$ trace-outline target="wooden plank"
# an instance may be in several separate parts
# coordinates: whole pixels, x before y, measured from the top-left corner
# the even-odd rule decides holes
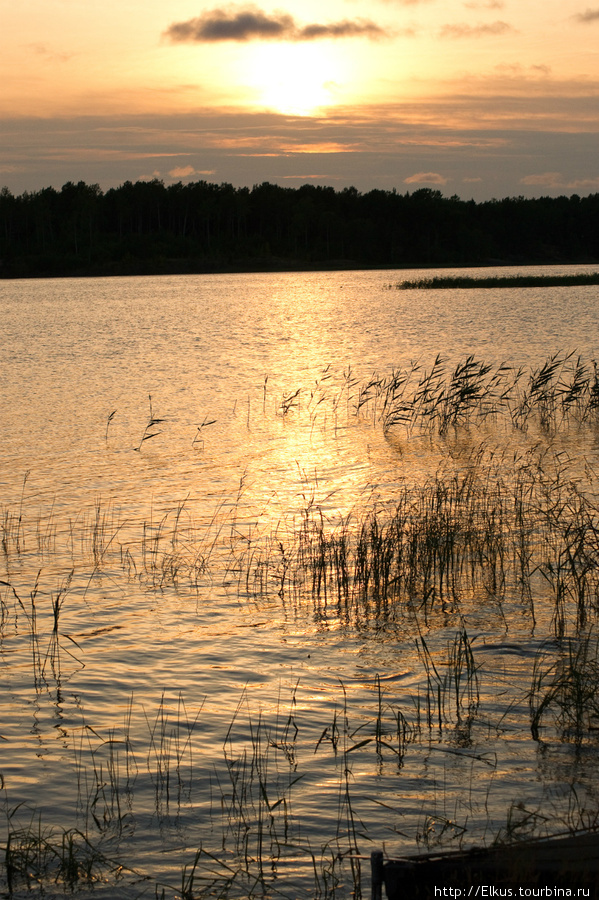
[[[388,900],[428,900],[435,897],[517,897],[524,896],[597,898],[599,894],[599,833],[586,832],[563,837],[523,842],[486,849],[475,849],[465,852],[411,856],[403,859],[383,861],[381,852],[373,853],[371,862],[372,876],[372,900],[382,900],[382,886],[384,885]],[[536,893],[521,894],[519,889],[530,890],[536,889]]]

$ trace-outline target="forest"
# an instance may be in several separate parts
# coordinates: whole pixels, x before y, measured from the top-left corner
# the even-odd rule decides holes
[[[167,185],[159,180],[128,182],[104,191],[96,184],[66,182],[60,190],[51,187],[15,196],[5,186],[0,192],[0,278],[22,277],[220,272],[298,269],[413,267],[577,263],[599,262],[599,194],[530,198],[517,197],[479,202],[444,196],[440,191],[425,188],[409,193],[375,190],[362,193],[352,186],[344,189],[306,184],[293,189],[265,182],[252,188],[200,181]]]

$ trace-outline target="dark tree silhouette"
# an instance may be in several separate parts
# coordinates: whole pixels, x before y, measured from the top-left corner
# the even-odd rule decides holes
[[[516,197],[477,203],[425,188],[409,193],[378,190],[362,193],[352,186],[338,191],[331,187],[306,184],[294,189],[265,182],[250,189],[201,181],[168,185],[156,180],[125,183],[104,193],[97,184],[67,182],[60,191],[50,187],[15,197],[6,187],[0,191],[0,273],[5,277],[57,275],[228,271],[235,270],[366,266],[381,267],[594,262],[599,260],[599,195],[528,199]]]

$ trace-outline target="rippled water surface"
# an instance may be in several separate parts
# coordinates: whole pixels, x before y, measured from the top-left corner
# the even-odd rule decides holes
[[[595,817],[598,761],[593,708],[583,724],[560,718],[559,665],[583,646],[578,668],[586,690],[599,668],[594,640],[597,429],[592,393],[599,320],[597,287],[397,291],[392,285],[425,272],[336,272],[0,282],[2,321],[0,409],[1,666],[0,772],[4,807],[4,883],[15,897],[34,888],[51,897],[67,891],[112,896],[348,897],[368,894],[368,867],[361,858],[382,845],[389,853],[490,842],[496,835],[580,827]],[[354,566],[344,582],[343,548],[351,557],[367,517],[375,512],[381,528],[404,503],[403,536],[447,514],[447,487],[468,475],[476,511],[468,528],[497,529],[497,538],[458,563],[456,549],[434,557],[437,569],[402,587],[389,576],[385,597],[371,566],[365,584]],[[441,353],[447,373],[471,355],[490,366],[525,370],[508,411],[444,428],[388,420],[398,400],[382,381],[394,370],[411,371],[415,386]],[[525,378],[560,353],[554,383],[560,411],[525,412]],[[504,503],[501,522],[487,515],[490,499],[516,484],[529,507],[520,543],[514,500]],[[556,695],[535,725],[530,686],[547,672],[536,696]],[[581,355],[588,387],[563,404]]]

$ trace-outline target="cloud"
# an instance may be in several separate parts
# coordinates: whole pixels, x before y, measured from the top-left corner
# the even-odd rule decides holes
[[[37,42],[26,45],[35,55],[44,59],[49,62],[58,62],[62,63],[67,62],[74,58],[74,54],[60,53],[52,50],[45,44],[40,42]]]
[[[386,36],[385,30],[368,19],[345,20],[326,24],[314,23],[299,27],[291,15],[281,12],[269,14],[255,7],[228,8],[216,8],[188,21],[171,24],[163,35],[173,43],[263,40],[278,40],[305,41],[327,38],[367,37],[373,40]]]
[[[317,38],[332,38],[355,37],[362,36],[377,39],[386,36],[386,32],[370,20],[358,19],[356,20],[344,20],[340,22],[332,23],[323,25],[319,24],[312,24],[305,26],[299,30],[297,39],[302,40],[311,40]]]
[[[464,7],[471,9],[500,9],[504,8],[505,4],[502,0],[480,0],[471,0],[471,2],[464,2]]]
[[[588,23],[593,22],[599,20],[599,9],[589,9],[572,17],[582,23]]]
[[[516,79],[521,82],[532,79],[536,80],[548,78],[551,74],[551,69],[548,65],[540,64],[535,64],[528,66],[524,66],[520,63],[503,63],[495,66],[494,70],[501,77],[511,79]]]
[[[430,172],[427,173],[421,172],[420,173],[416,173],[404,179],[404,184],[427,184],[446,185],[449,179],[444,177],[438,173]]]
[[[561,187],[564,183],[564,178],[562,174],[558,172],[545,172],[545,173],[529,175],[520,179],[520,184],[552,187]]]
[[[591,178],[577,179],[569,181],[559,172],[547,172],[543,173],[529,175],[520,179],[520,184],[539,187],[542,186],[554,189],[584,189],[599,188],[599,177]]]
[[[310,183],[353,185],[360,191],[429,188],[481,200],[493,197],[599,193],[597,101],[599,82],[551,82],[547,94],[493,92],[494,79],[483,93],[449,93],[434,97],[337,108],[325,117],[299,118],[261,110],[253,111],[225,107],[195,110],[191,113],[98,115],[71,117],[18,117],[0,120],[0,187],[5,183],[14,194],[53,185],[58,188],[68,180],[98,183],[105,189],[143,175],[151,179],[159,171],[167,183],[201,179],[250,186],[264,181],[292,185],[319,173]],[[166,174],[193,167],[195,175]],[[199,174],[211,169],[216,175]],[[463,181],[476,176],[482,181]]]
[[[168,175],[173,178],[177,179],[200,175],[203,176],[213,176],[216,174],[216,170],[212,169],[208,170],[199,170],[190,165],[183,167],[176,167],[168,171]]]
[[[255,8],[247,8],[236,12],[217,9],[205,13],[199,17],[170,25],[164,35],[174,42],[205,42],[229,40],[242,41],[253,39],[272,39],[283,38],[296,29],[291,15],[279,13],[271,16]]]
[[[453,24],[446,25],[441,28],[440,35],[443,38],[450,38],[454,39],[467,38],[478,38],[488,36],[497,36],[516,32],[512,25],[499,20],[489,24],[481,24],[473,26],[465,23]]]
[[[599,189],[599,176],[594,178],[578,179],[568,182],[565,186],[566,188],[571,189],[595,190]]]

